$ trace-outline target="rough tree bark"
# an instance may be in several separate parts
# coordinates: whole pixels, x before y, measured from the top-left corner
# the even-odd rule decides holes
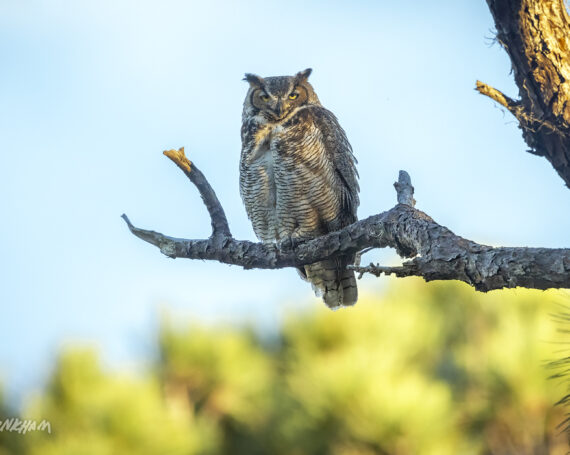
[[[546,158],[570,189],[570,21],[564,0],[486,0],[495,21],[498,42],[502,45],[510,57],[516,83],[519,89],[519,100],[513,100],[496,89],[477,80],[476,90],[491,98],[503,106],[517,118],[525,140],[530,148],[529,152]]]
[[[445,280],[453,279],[463,281],[482,291],[518,286],[540,289],[570,287],[570,249],[520,248],[496,248],[479,244],[459,237],[445,227],[439,225],[424,213],[414,208],[413,189],[408,174],[402,170],[396,185],[398,204],[389,211],[359,221],[341,230],[310,241],[301,243],[291,248],[280,248],[276,244],[258,243],[236,240],[232,236],[223,210],[214,192],[200,171],[185,156],[183,148],[164,152],[196,185],[210,214],[213,234],[208,239],[192,240],[169,237],[157,232],[137,228],[123,215],[132,233],[138,237],[160,248],[162,253],[172,258],[182,258],[212,260],[244,267],[272,269],[305,265],[339,254],[356,253],[366,248],[394,247],[401,257],[414,258],[399,267],[384,267],[371,265],[367,267],[353,267],[361,273],[371,273],[376,275],[393,273],[397,276],[421,276],[427,281],[440,279]]]
[[[410,259],[399,267],[384,267],[372,264],[366,267],[354,266],[355,271],[377,275],[420,276],[427,280],[458,280],[466,282],[481,291],[519,286],[538,289],[557,288],[570,288],[570,249],[522,248],[494,248],[461,238],[414,207],[413,190],[409,176],[402,170],[396,186],[398,204],[388,211],[357,222],[337,232],[287,248],[275,245],[236,240],[232,236],[223,210],[213,190],[203,175],[185,156],[183,149],[164,152],[196,185],[209,212],[212,224],[212,234],[208,239],[194,240],[174,238],[152,231],[137,228],[123,215],[132,234],[160,248],[161,252],[172,258],[207,259],[244,267],[273,269],[306,265],[338,254],[355,253],[371,248],[393,247],[402,258]],[[487,0],[497,28],[497,38],[511,58],[515,79],[519,89],[520,100],[513,100],[496,89],[478,81],[477,90],[493,99],[510,111],[517,119],[530,152],[547,158],[570,189],[570,22],[563,0]]]

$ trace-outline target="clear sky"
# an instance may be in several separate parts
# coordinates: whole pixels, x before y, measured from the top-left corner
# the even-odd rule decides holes
[[[159,315],[164,307],[174,314],[209,322],[251,322],[264,329],[273,329],[284,315],[296,309],[323,305],[293,271],[248,271],[215,263],[167,259],[156,249],[132,236],[119,216],[125,211],[136,225],[179,237],[202,238],[210,235],[209,219],[196,191],[179,170],[160,153],[165,149],[183,147],[211,182],[225,208],[234,236],[245,239],[254,238],[237,190],[242,101],[247,89],[243,74],[250,71],[265,76],[291,74],[308,67],[315,69],[310,79],[323,104],[337,115],[351,142],[359,162],[361,193],[360,218],[386,210],[396,203],[392,184],[401,168],[411,173],[419,208],[464,237],[491,245],[568,247],[570,193],[546,160],[530,155],[513,118],[473,90],[478,78],[515,97],[517,93],[505,52],[492,41],[492,19],[483,0],[453,0],[433,2],[321,1],[127,1],[1,0],[0,5],[0,332],[0,376],[9,391],[23,391],[43,378],[54,354],[63,346],[87,343],[100,346],[108,363],[128,368],[148,356]],[[386,279],[366,278],[360,282],[364,292],[377,290]],[[366,258],[394,262],[393,252],[374,252]]]

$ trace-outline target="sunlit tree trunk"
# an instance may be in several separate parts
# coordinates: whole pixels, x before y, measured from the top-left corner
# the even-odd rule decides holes
[[[519,99],[514,100],[488,85],[478,82],[477,87],[480,92],[492,98],[508,109],[517,119],[530,152],[546,158],[552,165],[570,189],[570,22],[567,10],[563,0],[486,0],[494,19],[497,33],[496,38],[508,54],[511,60],[515,81],[519,89]]]

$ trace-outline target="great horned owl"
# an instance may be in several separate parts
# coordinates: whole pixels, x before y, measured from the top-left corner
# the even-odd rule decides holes
[[[247,73],[244,78],[250,85],[244,104],[241,133],[242,143],[240,166],[240,193],[257,237],[264,242],[311,239],[342,228],[358,220],[356,213],[359,203],[356,161],[345,133],[333,113],[323,107],[308,80],[312,70],[306,69],[293,76],[263,77]],[[302,276],[312,284],[317,295],[321,295],[328,306],[334,308],[345,305],[353,305],[357,299],[357,288],[354,273],[345,267],[354,262],[354,255],[349,255],[308,265],[299,270]]]

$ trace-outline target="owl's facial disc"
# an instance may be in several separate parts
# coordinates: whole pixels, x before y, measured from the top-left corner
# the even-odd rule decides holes
[[[246,75],[246,79],[250,84],[250,104],[257,109],[259,113],[265,117],[270,122],[280,122],[291,114],[296,109],[307,103],[309,95],[306,78],[308,77],[307,70],[294,76],[285,76],[262,78],[249,74]]]

